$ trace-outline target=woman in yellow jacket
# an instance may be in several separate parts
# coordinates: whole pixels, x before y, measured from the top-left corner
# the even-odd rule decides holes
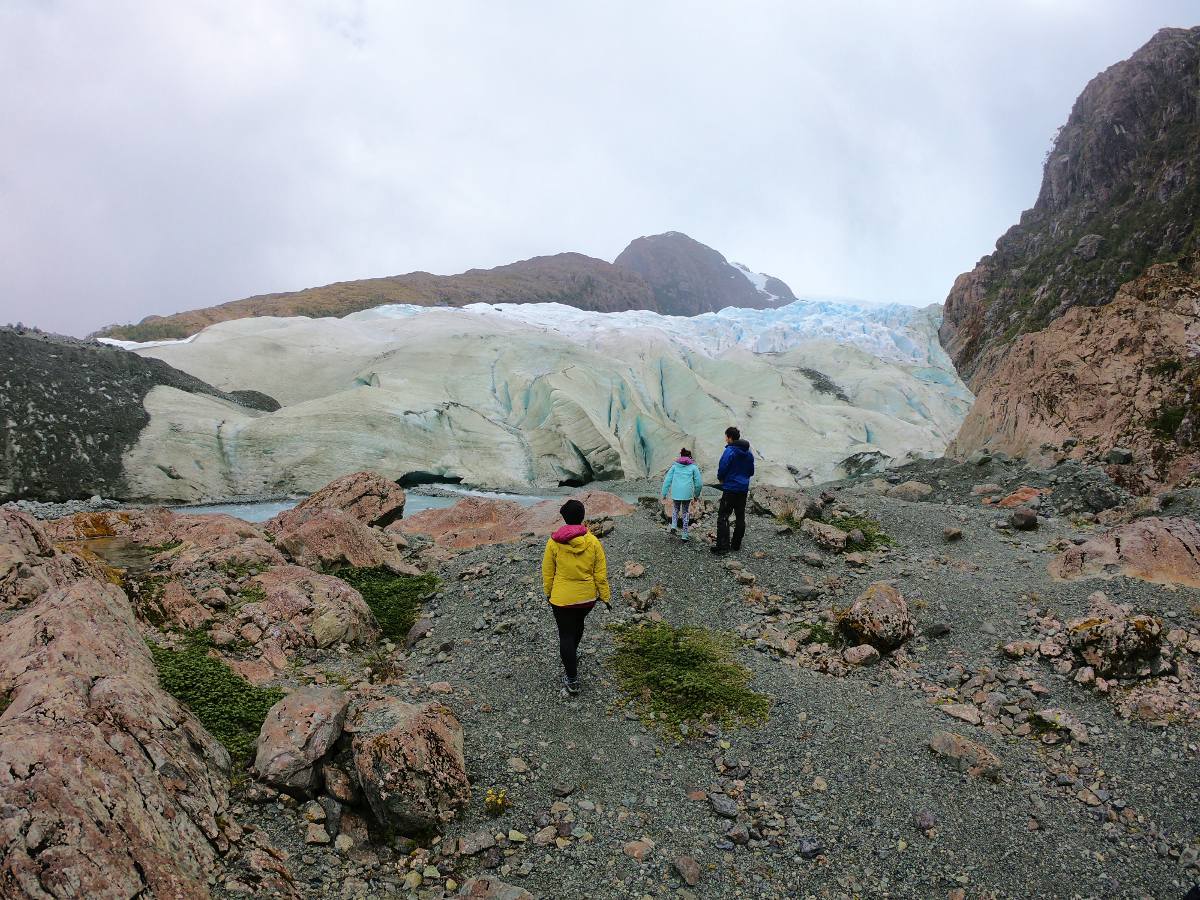
[[[542,565],[544,592],[550,604],[556,621],[560,643],[560,652],[564,668],[563,687],[572,696],[578,693],[577,650],[583,634],[585,619],[598,600],[610,605],[610,590],[607,578],[605,554],[601,543],[583,524],[586,510],[580,501],[571,498],[560,508],[560,514],[566,524],[553,533],[546,545]]]

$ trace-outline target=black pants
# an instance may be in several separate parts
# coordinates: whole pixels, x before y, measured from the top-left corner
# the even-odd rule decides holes
[[[745,530],[745,513],[748,494],[744,492],[723,491],[719,505],[717,521],[716,546],[717,550],[740,550]],[[735,524],[731,541],[729,526],[729,520],[731,513],[735,516]]]
[[[551,605],[559,633],[560,653],[566,674],[572,680],[577,679],[577,650],[583,635],[586,617],[593,607],[593,602],[563,607]]]

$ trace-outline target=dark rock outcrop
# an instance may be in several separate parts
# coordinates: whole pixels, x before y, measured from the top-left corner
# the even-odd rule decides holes
[[[635,239],[614,261],[615,265],[640,275],[650,286],[654,295],[657,311],[665,314],[691,316],[728,307],[761,308],[789,303],[796,299],[786,284],[776,278],[767,278],[766,290],[780,299],[775,300],[758,289],[741,270],[729,263],[719,252],[679,232],[667,233]]]
[[[1046,160],[1041,190],[1035,204],[997,243],[995,251],[957,280],[946,301],[941,339],[962,375],[977,392],[986,385],[1014,337],[1043,328],[1073,307],[1106,305],[1121,284],[1141,274],[1150,264],[1178,260],[1200,244],[1200,29],[1163,29],[1131,57],[1098,74],[1083,90]]]
[[[265,410],[279,409],[274,400],[256,392],[225,393],[162,362],[107,345],[12,328],[0,328],[0,408],[6,411],[0,419],[0,502],[22,498],[59,501],[92,496],[129,497],[121,457],[133,446],[150,419],[142,401],[153,388],[162,385],[191,393],[208,395],[249,408]]]

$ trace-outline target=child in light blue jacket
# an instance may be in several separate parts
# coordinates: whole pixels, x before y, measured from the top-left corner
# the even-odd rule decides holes
[[[662,489],[662,498],[669,496],[673,499],[673,507],[670,532],[675,533],[681,519],[682,529],[680,538],[686,542],[689,538],[688,530],[690,505],[693,499],[699,499],[703,484],[699,468],[691,457],[689,449],[681,448],[680,457],[676,459],[666,474]]]

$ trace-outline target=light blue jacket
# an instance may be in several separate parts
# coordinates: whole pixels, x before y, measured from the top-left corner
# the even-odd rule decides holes
[[[690,500],[699,497],[703,486],[699,468],[688,457],[681,457],[675,461],[666,474],[662,489],[662,496],[667,498],[668,492],[673,500]]]

